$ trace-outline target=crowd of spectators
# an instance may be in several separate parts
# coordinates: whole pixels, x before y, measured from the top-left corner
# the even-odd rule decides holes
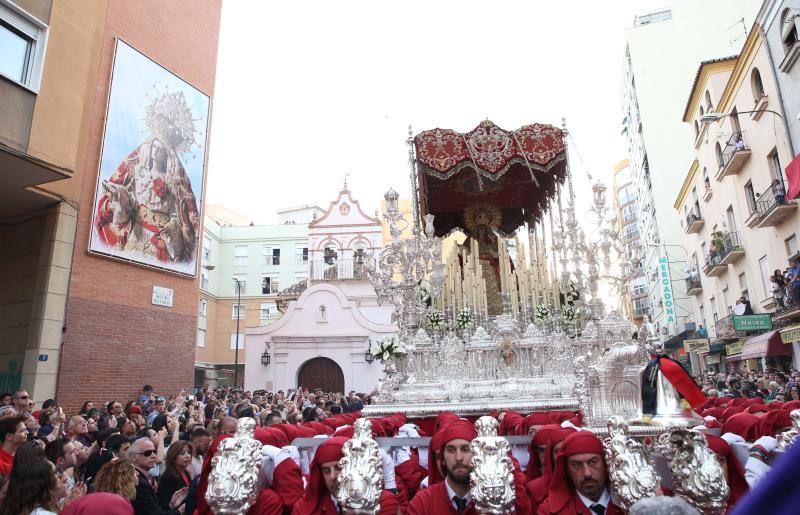
[[[726,373],[709,372],[704,376],[696,379],[698,383],[702,385],[703,393],[708,397],[715,398],[724,397],[754,399],[760,399],[762,405],[768,405],[774,402],[773,409],[785,402],[792,401],[800,401],[800,373],[795,368],[790,368],[786,371],[769,370],[765,372],[737,371]]]
[[[184,390],[171,395],[158,395],[150,385],[145,385],[138,399],[109,402],[99,405],[88,399],[70,417],[54,398],[36,406],[26,390],[0,394],[0,513],[45,515],[58,512],[90,492],[105,492],[117,494],[130,501],[134,513],[141,514],[192,513],[196,504],[196,488],[204,457],[214,438],[235,432],[236,418],[253,417],[261,427],[318,423],[341,414],[358,412],[371,401],[370,396],[353,392],[348,394],[302,390],[288,392],[244,391],[240,389],[207,387],[191,393]]]

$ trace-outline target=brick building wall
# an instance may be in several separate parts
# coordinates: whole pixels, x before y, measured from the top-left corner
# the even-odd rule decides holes
[[[96,402],[129,399],[146,383],[167,394],[192,385],[197,322],[199,278],[189,278],[88,254],[88,242],[113,59],[115,38],[120,38],[206,94],[213,98],[221,7],[221,0],[203,0],[138,1],[112,0],[109,5],[100,52],[100,70],[92,102],[89,134],[80,199],[80,208],[57,392],[58,401],[70,410],[89,398]],[[167,308],[150,304],[154,284],[174,290],[173,307]]]

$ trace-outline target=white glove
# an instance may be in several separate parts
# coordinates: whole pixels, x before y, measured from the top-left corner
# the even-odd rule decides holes
[[[380,450],[382,465],[384,489],[396,489],[395,468],[392,458],[382,449]]]
[[[762,447],[769,453],[775,450],[777,446],[777,442],[776,438],[769,436],[763,436],[755,441],[753,445],[757,445]]]
[[[287,459],[292,459],[299,467],[301,462],[298,448],[294,446],[288,445],[281,449],[279,453],[274,458],[276,468],[279,465]]]
[[[726,441],[729,445],[731,445],[736,442],[745,442],[745,439],[739,435],[732,433],[729,432],[722,435],[721,436],[722,439]]]
[[[420,490],[428,488],[429,477],[426,476],[420,483],[419,491]]]
[[[310,463],[311,459],[307,451],[303,451],[300,457],[300,466],[302,475],[307,476],[310,474]]]
[[[398,431],[398,437],[412,437],[417,438],[419,437],[418,428],[415,424],[404,424]]]
[[[394,460],[395,466],[403,463],[411,459],[411,454],[407,447],[401,447],[394,450]]]
[[[427,470],[429,470],[428,457],[428,447],[418,447],[418,454],[420,465]]]
[[[272,485],[275,467],[275,456],[281,451],[276,447],[268,445],[263,445],[261,451],[262,461],[258,476],[258,486],[259,490],[266,488]]]
[[[704,419],[707,425],[716,421],[718,420],[715,417],[711,416],[705,416]]]
[[[568,420],[566,420],[561,423],[561,427],[564,428],[572,428],[576,430],[576,431],[580,431],[581,429]]]

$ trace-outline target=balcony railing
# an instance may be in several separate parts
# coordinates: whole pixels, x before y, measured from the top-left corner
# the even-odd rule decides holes
[[[686,293],[692,295],[698,293],[702,291],[702,286],[701,281],[699,275],[693,275],[695,276],[690,276],[685,279]]]
[[[776,310],[773,315],[773,320],[778,321],[790,320],[794,320],[800,317],[800,301],[790,302],[787,296],[785,302],[784,307]]]
[[[722,248],[719,253],[720,260],[720,264],[725,265],[734,262],[744,255],[744,250],[741,244],[738,232],[730,232],[724,235],[722,242]]]
[[[633,231],[625,233],[623,237],[623,242],[625,243],[629,243],[638,240],[640,236],[640,232],[637,230],[638,231]]]
[[[699,232],[699,230],[704,226],[704,221],[700,213],[698,205],[695,205],[686,216],[686,232],[690,234]]]
[[[648,314],[650,309],[649,305],[643,305],[645,306],[640,306],[634,307],[633,314],[635,319],[636,318],[641,318]]]
[[[762,193],[757,197],[756,206],[756,210],[758,218],[755,226],[760,228],[776,226],[791,215],[797,207],[797,204],[792,201],[787,202],[785,186],[782,181],[779,185],[771,185]]]
[[[338,259],[327,261],[322,260],[311,261],[310,274],[311,281],[361,280],[368,280],[367,269],[372,260],[364,258],[359,260],[347,259]]]
[[[624,225],[625,224],[626,224],[634,222],[637,220],[636,214],[634,213],[630,213],[623,215],[622,220]]]
[[[733,324],[733,314],[730,315],[718,320],[715,324],[716,337],[720,339],[736,339],[741,338],[747,335],[747,332],[735,330]]]
[[[744,136],[744,132],[736,132],[731,135],[722,152],[720,166],[717,175],[717,179],[720,180],[724,177],[738,173],[751,154],[751,151],[747,145]]]

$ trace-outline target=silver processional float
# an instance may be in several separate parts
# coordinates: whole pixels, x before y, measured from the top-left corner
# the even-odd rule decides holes
[[[580,410],[583,426],[603,439],[610,486],[615,504],[627,509],[640,499],[656,495],[664,483],[704,514],[723,514],[729,493],[721,467],[709,449],[703,433],[690,428],[702,423],[660,368],[651,366],[663,356],[663,340],[649,319],[639,329],[617,312],[608,312],[598,292],[601,281],[622,289],[636,265],[628,260],[601,182],[592,185],[592,202],[587,212],[595,226],[588,235],[578,222],[576,201],[569,164],[567,128],[535,123],[507,132],[486,119],[467,134],[438,128],[407,137],[412,190],[412,213],[400,212],[397,192],[387,191],[385,217],[391,238],[380,254],[371,258],[367,274],[379,297],[395,306],[392,318],[399,333],[374,344],[371,352],[385,367],[372,404],[364,408],[353,438],[345,445],[337,497],[346,514],[378,513],[382,485],[381,458],[367,418],[402,413],[412,419],[450,411],[459,415],[484,415],[499,408],[519,411]],[[244,514],[255,498],[260,445],[253,437],[254,423],[244,418],[215,459],[206,499],[217,514]],[[508,442],[497,434],[497,420],[484,416],[477,420],[471,487],[478,513],[497,514],[513,513],[515,496]],[[782,447],[792,444],[800,430],[800,410],[791,414],[796,428],[780,437]],[[665,464],[660,473],[654,461]]]

